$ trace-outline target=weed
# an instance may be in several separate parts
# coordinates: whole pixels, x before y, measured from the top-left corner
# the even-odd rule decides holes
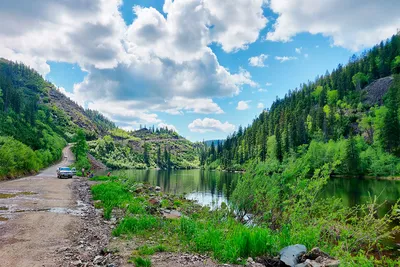
[[[141,215],[143,216],[135,217],[125,217],[120,223],[113,231],[113,235],[116,236],[135,234],[140,233],[146,230],[155,229],[156,229],[160,227],[160,219],[156,217],[149,215]]]
[[[151,267],[151,261],[148,259],[140,257],[133,257],[127,262],[132,263],[134,263],[136,267]]]
[[[153,246],[149,246],[145,245],[136,250],[133,254],[137,254],[141,256],[152,255],[157,252],[162,252],[166,251],[166,247],[162,245]]]

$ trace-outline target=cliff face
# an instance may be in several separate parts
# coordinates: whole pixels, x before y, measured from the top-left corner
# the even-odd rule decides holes
[[[377,80],[373,82],[367,86],[363,89],[362,90],[365,94],[364,103],[372,106],[376,104],[381,105],[383,105],[383,97],[386,93],[390,87],[393,81],[393,76],[388,76],[390,77],[385,77]]]

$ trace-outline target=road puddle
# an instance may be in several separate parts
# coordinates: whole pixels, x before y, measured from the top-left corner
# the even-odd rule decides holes
[[[26,192],[7,193],[0,193],[0,199],[4,199],[13,198],[17,196],[23,195],[24,196],[36,195],[38,193],[30,192],[26,191]]]
[[[1,193],[0,194],[0,199],[3,199],[12,198],[16,196],[16,194]]]

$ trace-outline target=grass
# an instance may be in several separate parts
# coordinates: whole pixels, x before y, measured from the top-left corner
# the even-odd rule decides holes
[[[114,176],[95,176],[89,180],[94,181],[114,181],[118,180],[118,177]]]
[[[293,216],[290,222],[275,230],[271,229],[268,225],[246,226],[235,219],[235,215],[227,208],[210,212],[209,208],[202,208],[190,201],[158,193],[156,198],[161,198],[161,207],[166,208],[172,206],[182,212],[183,216],[176,220],[165,220],[160,216],[159,209],[150,205],[147,200],[155,195],[143,185],[139,186],[145,188],[139,193],[135,193],[137,184],[115,178],[111,181],[101,176],[103,183],[92,186],[92,191],[95,200],[100,200],[100,205],[104,210],[104,217],[109,218],[113,209],[116,208],[124,215],[112,233],[116,237],[130,238],[134,237],[145,244],[133,252],[130,262],[138,266],[151,266],[151,261],[147,257],[157,252],[168,251],[194,252],[209,255],[219,262],[241,264],[245,263],[241,259],[260,256],[276,256],[283,247],[295,244],[303,244],[310,249],[317,246],[340,259],[345,266],[373,266],[374,260],[368,258],[369,256],[355,254],[350,251],[344,251],[342,245],[348,243],[357,236],[347,238],[344,232],[348,231],[351,236],[358,233],[349,227],[358,227],[344,224],[340,225],[338,221],[333,224],[329,224],[333,215],[324,215],[323,219],[308,216],[303,210],[299,211],[293,210]],[[326,238],[327,233],[337,226],[342,226],[340,240],[333,241]],[[396,260],[387,259],[381,259],[381,266],[396,266]],[[365,224],[368,229],[374,225],[367,222]],[[153,240],[157,240],[158,245],[150,245]],[[319,210],[325,210],[322,205]],[[368,261],[371,265],[364,265]]]
[[[110,219],[113,208],[119,207],[123,207],[124,205],[128,205],[133,199],[132,195],[121,183],[112,181],[111,182],[107,182],[92,186],[91,189],[93,196],[93,200],[101,200],[101,205],[104,210],[104,216],[106,219]]]
[[[152,265],[150,260],[146,258],[138,257],[133,257],[127,262],[132,263],[134,263],[136,267],[151,267],[151,265]]]
[[[167,250],[167,248],[163,245],[149,246],[146,245],[142,246],[132,253],[134,255],[147,256],[155,254],[157,252],[163,252]]]
[[[140,215],[142,216],[134,217],[125,217],[120,223],[113,231],[112,234],[115,236],[139,234],[147,230],[156,230],[160,228],[161,226],[161,222],[160,218],[150,215]]]

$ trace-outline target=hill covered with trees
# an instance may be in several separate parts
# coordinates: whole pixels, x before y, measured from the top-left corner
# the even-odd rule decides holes
[[[108,167],[115,168],[133,168],[144,169],[148,168],[171,169],[184,169],[199,168],[200,164],[199,157],[199,151],[203,149],[204,145],[200,143],[193,143],[181,136],[176,132],[167,128],[155,128],[154,126],[149,128],[144,127],[136,131],[127,132],[121,129],[112,130],[109,134],[100,139],[89,142],[89,152],[98,159],[102,160]]]
[[[327,162],[338,162],[333,174],[369,175],[380,176],[396,175],[400,173],[399,157],[400,153],[400,126],[399,118],[400,96],[400,35],[395,35],[391,39],[381,43],[359,56],[353,55],[346,66],[340,64],[333,71],[317,77],[315,81],[302,84],[297,88],[288,92],[283,99],[277,99],[268,110],[264,110],[249,127],[240,128],[226,140],[219,149],[212,147],[205,152],[204,166],[211,168],[242,170],[254,163],[265,163],[275,170],[301,158],[310,166],[309,174]]]
[[[94,138],[109,130],[114,129],[115,125],[96,111],[85,110],[58,91],[55,86],[43,79],[37,72],[22,64],[0,59],[0,179],[34,172],[60,159],[62,154],[62,150],[66,143],[74,141],[75,135],[78,129],[83,129],[87,136]]]

